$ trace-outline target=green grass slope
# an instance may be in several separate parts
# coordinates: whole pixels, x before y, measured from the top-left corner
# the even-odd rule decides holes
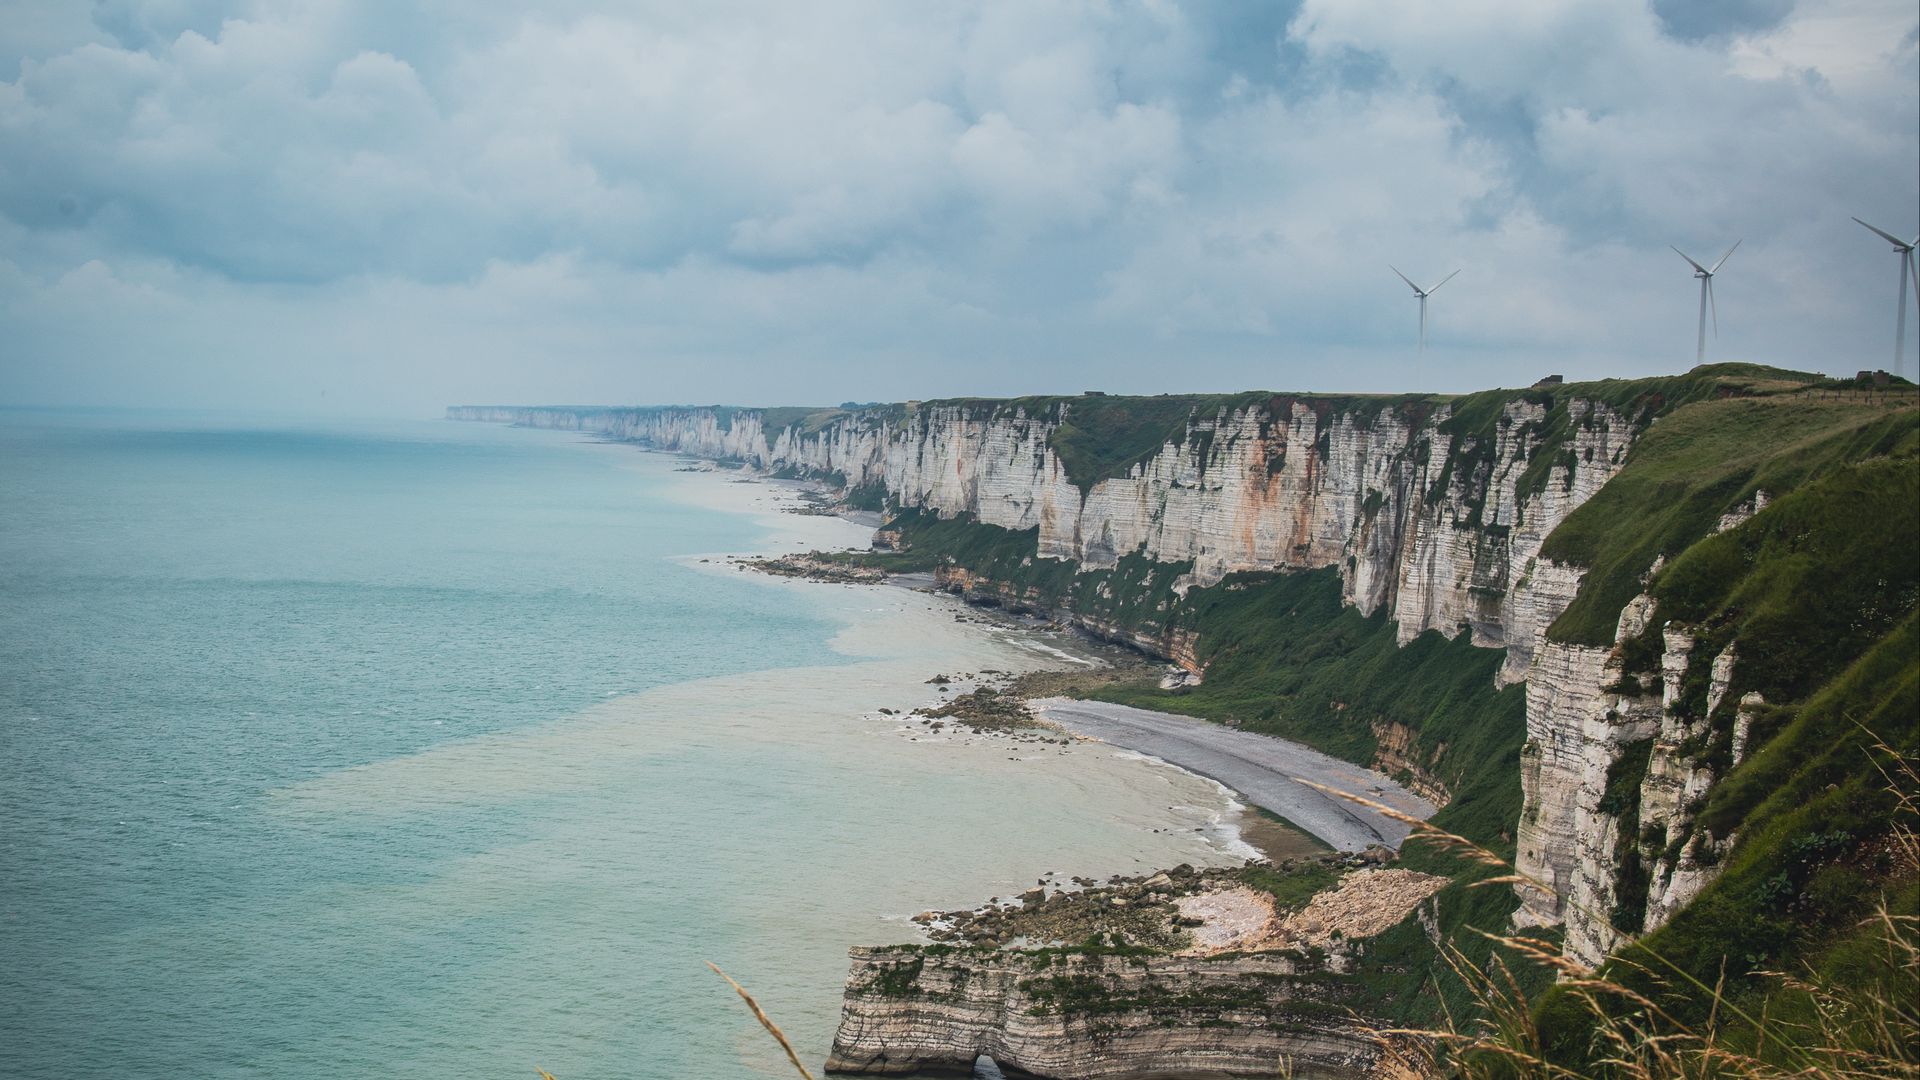
[[[1611,645],[1620,609],[1641,590],[1642,580],[1658,556],[1672,558],[1709,533],[1723,514],[1752,499],[1757,490],[1776,498],[1805,482],[1854,461],[1896,453],[1913,438],[1912,410],[1796,394],[1701,401],[1680,408],[1651,425],[1628,454],[1619,473],[1547,538],[1541,556],[1589,569],[1578,596],[1548,631],[1553,640],[1593,645]]]
[[[1669,923],[1625,949],[1611,974],[1645,994],[1689,980],[1727,981],[1721,1017],[1749,1049],[1789,1062],[1798,1051],[1789,1032],[1813,1029],[1780,1020],[1809,1019],[1810,1001],[1765,972],[1829,973],[1913,990],[1913,977],[1860,963],[1865,920],[1880,903],[1912,915],[1919,900],[1913,869],[1897,860],[1890,840],[1902,809],[1888,775],[1894,758],[1920,756],[1920,410],[1801,402],[1788,409],[1742,402],[1672,417],[1673,429],[1647,433],[1651,453],[1618,477],[1630,486],[1689,485],[1689,494],[1652,510],[1674,555],[1646,586],[1659,605],[1646,639],[1628,644],[1626,658],[1650,677],[1659,624],[1672,620],[1699,636],[1676,709],[1705,723],[1705,734],[1680,750],[1719,775],[1693,825],[1718,840],[1738,837],[1719,878]],[[1550,1047],[1563,1061],[1578,1062],[1589,1046],[1593,1019],[1556,994],[1541,1007],[1556,1034]],[[1711,499],[1740,500],[1757,487],[1779,496],[1749,521],[1717,535],[1701,535],[1717,518]],[[1735,767],[1731,750],[1737,701],[1750,691],[1766,699],[1749,736],[1750,753]],[[1710,659],[1731,645],[1739,658],[1721,708],[1706,712]],[[1702,1025],[1717,1006],[1711,995],[1695,992],[1662,996],[1677,1022]],[[1643,867],[1688,845],[1685,836],[1665,851],[1631,847]],[[1693,477],[1675,465],[1678,445],[1709,466]],[[1771,1040],[1745,1017],[1773,1016]],[[1601,541],[1596,570],[1618,556]],[[1627,547],[1643,555],[1658,538],[1642,538]]]
[[[1303,742],[1336,756],[1370,765],[1376,759],[1376,727],[1399,724],[1414,732],[1417,763],[1447,787],[1453,798],[1436,819],[1444,826],[1510,852],[1520,808],[1518,753],[1524,739],[1525,693],[1519,685],[1496,691],[1493,678],[1503,658],[1500,650],[1474,647],[1465,635],[1450,639],[1431,631],[1400,648],[1384,611],[1368,617],[1342,603],[1338,572],[1328,569],[1296,574],[1235,574],[1214,587],[1192,590],[1173,612],[1172,624],[1199,631],[1198,657],[1208,673],[1201,686],[1174,692],[1145,687],[1104,689],[1099,696],[1126,704],[1189,714]],[[1513,768],[1488,767],[1510,761]]]

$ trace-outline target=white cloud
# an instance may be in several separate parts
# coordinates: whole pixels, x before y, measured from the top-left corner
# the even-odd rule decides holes
[[[572,0],[528,17],[515,8],[437,3],[407,10],[347,0],[121,0],[78,22],[63,5],[29,5],[0,38],[23,61],[0,95],[0,399],[269,402],[334,379],[331,399],[414,408],[444,397],[725,399],[749,384],[775,400],[1054,390],[1325,385],[1326,355],[1348,357],[1347,385],[1391,389],[1402,373],[1413,305],[1387,261],[1421,278],[1467,268],[1433,303],[1441,375],[1458,387],[1531,378],[1550,365],[1574,375],[1672,369],[1691,361],[1691,283],[1667,242],[1708,249],[1748,237],[1723,280],[1724,355],[1849,370],[1883,355],[1885,270],[1847,215],[1911,228],[1920,145],[1912,4],[1819,0],[1679,41],[1650,9],[1591,0],[1311,0],[1270,28],[1206,5],[601,5]]]

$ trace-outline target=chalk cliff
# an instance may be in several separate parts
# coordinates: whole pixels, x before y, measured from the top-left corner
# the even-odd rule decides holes
[[[1628,938],[1659,928],[1712,881],[1735,836],[1716,839],[1693,831],[1694,819],[1716,777],[1716,770],[1698,759],[1712,716],[1723,705],[1738,652],[1730,645],[1710,660],[1704,712],[1688,708],[1683,690],[1700,642],[1689,628],[1668,621],[1657,626],[1661,648],[1655,671],[1640,675],[1627,671],[1627,648],[1654,626],[1660,614],[1652,596],[1641,594],[1623,608],[1612,648],[1543,641],[1528,677],[1527,741],[1522,750],[1523,809],[1515,862],[1519,871],[1553,887],[1553,895],[1522,888],[1517,926],[1566,925],[1565,955],[1592,967]],[[1740,762],[1752,714],[1765,700],[1752,692],[1738,702],[1732,764]],[[1736,526],[1753,516],[1754,506],[1722,518],[1716,532]]]
[[[1618,469],[1637,427],[1599,400],[1529,398],[1520,393],[1467,428],[1450,405],[1415,399],[1243,396],[1213,407],[1200,403],[1119,476],[1076,476],[1057,446],[1082,405],[1075,400],[944,403],[843,412],[817,423],[766,429],[763,412],[706,408],[615,409],[454,407],[449,417],[594,432],[666,449],[883,489],[893,504],[1016,530],[1038,529],[1040,555],[1099,570],[1134,552],[1162,562],[1193,564],[1187,584],[1209,586],[1234,571],[1339,567],[1347,600],[1365,614],[1387,607],[1403,643],[1428,630],[1471,633],[1475,644],[1509,648],[1505,679],[1522,678],[1540,636],[1572,595],[1565,580],[1532,573],[1544,537]]]

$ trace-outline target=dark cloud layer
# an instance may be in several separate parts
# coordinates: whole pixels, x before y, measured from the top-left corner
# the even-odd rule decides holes
[[[105,0],[20,5],[0,37],[0,401],[199,404],[421,412],[451,399],[808,401],[1053,390],[1449,387],[1670,370],[1692,363],[1692,280],[1666,243],[1704,252],[1748,238],[1721,280],[1722,356],[1841,371],[1886,362],[1893,263],[1848,216],[1913,230],[1920,173],[1920,98],[1912,3],[1737,0],[1649,7],[1565,0],[1307,0],[1297,5],[548,4],[537,16],[485,5]],[[1434,302],[1435,351],[1415,370],[1412,300],[1386,262],[1421,278],[1467,268]]]

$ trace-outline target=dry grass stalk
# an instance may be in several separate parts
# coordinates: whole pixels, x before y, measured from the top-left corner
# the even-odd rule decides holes
[[[1409,827],[1409,840],[1417,839],[1480,866],[1507,871],[1502,875],[1473,882],[1470,887],[1507,884],[1517,886],[1549,896],[1557,895],[1551,887],[1530,876],[1521,873],[1506,860],[1473,841],[1439,828],[1426,821],[1362,796],[1325,785],[1296,777],[1294,781],[1331,797],[1355,803]]]
[[[708,961],[707,966],[726,980],[746,1003],[759,1023],[778,1041],[796,1070],[807,1080],[814,1080],[813,1076],[800,1060],[792,1045],[782,1031],[767,1015],[748,992],[716,965]]]
[[[1723,971],[1713,986],[1643,948],[1640,953],[1669,970],[1679,981],[1628,955],[1613,960],[1642,974],[1661,991],[1651,997],[1567,959],[1540,940],[1474,930],[1500,948],[1548,968],[1593,1019],[1592,1073],[1571,1069],[1548,1060],[1531,1004],[1503,956],[1496,951],[1482,969],[1450,942],[1441,946],[1441,958],[1476,1003],[1478,1015],[1465,1026],[1448,1011],[1441,1029],[1390,1029],[1379,1031],[1385,1066],[1390,1074],[1424,1076],[1446,1074],[1514,1080],[1585,1080],[1589,1076],[1642,1080],[1838,1080],[1843,1077],[1920,1080],[1920,994],[1883,999],[1868,991],[1822,983],[1810,969],[1804,978],[1763,972],[1782,988],[1803,994],[1812,1007],[1812,1022],[1790,1025],[1764,1012],[1755,1018],[1727,999]],[[1478,844],[1362,796],[1301,780],[1322,793],[1361,805],[1409,827],[1411,836],[1477,865],[1505,872],[1473,882],[1470,887],[1506,884],[1552,896],[1555,892]],[[1920,872],[1920,767],[1876,739],[1874,765],[1899,803],[1890,837],[1904,876]],[[1863,925],[1875,928],[1887,970],[1900,973],[1905,984],[1920,986],[1920,917],[1890,912],[1883,903]],[[1750,1036],[1777,1050],[1780,1061],[1769,1061],[1731,1045],[1720,1021],[1723,1012],[1742,1020]],[[1705,1024],[1695,1030],[1653,999],[1668,997],[1703,999],[1708,1006]]]

